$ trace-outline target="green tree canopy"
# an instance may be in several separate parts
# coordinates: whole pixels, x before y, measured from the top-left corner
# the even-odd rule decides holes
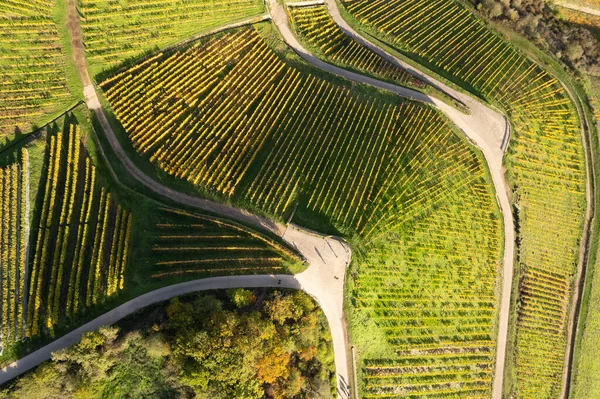
[[[211,294],[197,294],[172,300],[167,304],[159,305],[132,316],[121,323],[124,327],[104,327],[95,332],[84,334],[79,344],[53,354],[52,360],[41,365],[35,370],[14,381],[0,393],[0,397],[19,398],[192,398],[285,399],[331,397],[333,384],[333,356],[327,323],[320,310],[309,296],[301,292],[239,289]]]

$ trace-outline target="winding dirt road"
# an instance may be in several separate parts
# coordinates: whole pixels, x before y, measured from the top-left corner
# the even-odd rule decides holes
[[[149,304],[188,292],[209,289],[238,287],[279,286],[304,290],[317,300],[327,317],[332,333],[338,382],[338,397],[345,398],[350,396],[346,388],[348,384],[348,348],[343,313],[344,275],[351,258],[350,247],[341,239],[321,236],[292,225],[287,227],[264,218],[230,206],[180,193],[162,185],[143,173],[127,156],[122,148],[103,111],[88,73],[80,27],[74,0],[68,0],[68,18],[74,56],[84,86],[84,96],[89,109],[96,114],[111,148],[132,176],[150,190],[173,201],[217,214],[276,233],[301,253],[309,263],[307,270],[295,276],[245,276],[225,277],[197,280],[160,289],[131,300],[0,371],[0,384],[49,358],[52,351],[71,345],[79,340],[82,332],[95,329],[104,324],[111,324],[123,317]],[[483,153],[490,169],[499,204],[504,216],[505,234],[505,248],[502,301],[500,315],[496,369],[503,371],[512,277],[514,242],[513,220],[502,170],[502,157],[508,143],[509,132],[505,118],[500,114],[476,100],[452,89],[397,59],[366,40],[350,28],[341,17],[334,0],[325,0],[334,19],[347,34],[377,53],[461,101],[471,109],[472,115],[466,115],[443,102],[419,92],[384,82],[339,68],[318,59],[303,48],[290,31],[283,7],[274,0],[270,0],[271,16],[286,42],[306,61],[321,69],[348,79],[392,92],[404,97],[434,105],[445,113]],[[500,398],[502,383],[502,373],[496,373],[494,384],[494,398]],[[227,29],[253,22],[251,19],[218,29]]]
[[[195,291],[237,287],[285,287],[303,290],[315,298],[327,318],[333,341],[338,398],[345,399],[350,398],[348,359],[349,350],[343,308],[345,274],[351,258],[351,249],[341,238],[317,234],[294,225],[285,226],[245,211],[227,205],[180,193],[162,185],[146,175],[127,157],[105,115],[89,77],[76,6],[74,0],[68,2],[68,26],[72,36],[73,55],[84,87],[84,96],[88,108],[96,114],[111,148],[131,175],[148,189],[162,196],[178,203],[214,213],[273,232],[299,251],[310,266],[303,272],[295,275],[262,275],[207,278],[162,288],[140,296],[108,312],[25,357],[0,370],[0,384],[10,380],[51,357],[52,352],[77,343],[84,332],[94,330],[103,325],[109,325],[146,306],[179,295]],[[257,19],[251,19],[220,28],[227,29],[253,22]]]
[[[587,6],[585,6],[574,3],[562,1],[554,1],[554,5],[555,4],[561,7],[566,8],[585,13],[596,16],[600,16],[600,9],[595,8]]]
[[[467,115],[439,100],[418,92],[376,80],[327,63],[315,57],[304,48],[290,30],[287,15],[282,5],[275,0],[268,0],[273,21],[278,28],[287,44],[306,61],[319,68],[344,78],[393,92],[402,96],[434,105],[450,118],[473,144],[481,150],[488,165],[496,193],[496,197],[503,215],[504,229],[504,253],[502,275],[502,292],[499,316],[496,363],[492,395],[494,399],[501,399],[508,332],[514,261],[514,245],[515,241],[514,220],[508,196],[508,188],[502,166],[502,159],[510,137],[510,127],[505,117],[472,97],[455,90],[386,52],[363,37],[351,28],[341,16],[335,0],[323,0],[336,24],[349,36],[382,57],[462,102],[471,110],[471,114]]]

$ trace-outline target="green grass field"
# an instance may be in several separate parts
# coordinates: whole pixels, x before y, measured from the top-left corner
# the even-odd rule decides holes
[[[352,335],[356,334],[365,395],[375,396],[397,390],[404,393],[454,394],[490,392],[491,362],[495,353],[495,321],[497,314],[497,283],[502,235],[498,209],[482,159],[442,115],[429,106],[353,85],[315,72],[284,47],[270,24],[265,23],[205,38],[189,46],[153,56],[139,64],[100,83],[115,114],[127,133],[127,139],[144,159],[160,171],[225,200],[286,220],[295,209],[293,221],[323,231],[342,232],[354,245],[356,258],[350,271]],[[404,373],[398,370],[410,361],[407,345],[417,344],[428,362]],[[409,313],[399,310],[404,304],[414,307]],[[367,343],[378,337],[375,350]],[[387,369],[385,376],[374,371]]]
[[[595,119],[597,124],[600,125],[600,77],[594,76],[589,76],[591,90],[594,96],[591,100]]]
[[[233,22],[264,13],[265,9],[261,0],[234,0],[230,1],[218,0],[130,0],[117,2],[110,0],[78,0],[78,4],[91,77],[101,72],[115,68],[125,61],[137,58],[148,51],[153,51],[197,33],[215,28]]]
[[[511,119],[514,131],[506,162],[512,193],[519,219],[518,280],[519,307],[517,319],[515,358],[509,360],[514,367],[510,377],[517,382],[510,390],[520,398],[549,398],[559,393],[566,340],[567,317],[571,296],[571,286],[578,257],[578,246],[582,228],[585,205],[585,166],[577,113],[567,94],[558,81],[489,29],[466,8],[455,2],[444,0],[431,1],[415,0],[404,2],[358,1],[343,3],[346,9],[362,27],[409,56],[505,109]]]

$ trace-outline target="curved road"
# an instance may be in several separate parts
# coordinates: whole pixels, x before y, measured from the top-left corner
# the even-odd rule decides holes
[[[555,4],[559,6],[577,11],[595,16],[600,16],[600,9],[595,8],[581,5],[565,1],[554,1]]]
[[[95,330],[103,325],[112,324],[124,317],[150,304],[193,291],[240,287],[284,287],[300,289],[311,295],[320,304],[330,327],[334,350],[338,398],[349,398],[350,394],[347,388],[349,384],[348,356],[349,352],[343,308],[345,273],[351,258],[351,249],[342,239],[318,234],[293,225],[284,226],[264,218],[230,206],[180,193],[162,185],[146,175],[127,157],[105,115],[89,77],[75,1],[69,0],[67,9],[73,56],[84,87],[84,96],[88,108],[96,114],[106,137],[113,151],[133,177],[152,191],[173,201],[217,214],[273,232],[300,252],[309,265],[305,271],[296,275],[260,275],[207,278],[162,288],[140,296],[108,312],[25,357],[8,365],[0,371],[0,384],[10,380],[51,357],[52,352],[77,343],[83,332]],[[251,19],[219,28],[226,29],[253,22],[258,19]]]
[[[79,342],[83,333],[97,330],[100,326],[111,325],[123,318],[151,304],[166,300],[176,296],[198,291],[233,288],[250,288],[267,287],[300,289],[306,291],[313,296],[311,282],[307,282],[301,277],[306,271],[296,276],[286,275],[260,275],[204,278],[161,288],[139,296],[115,308],[65,335],[49,344],[9,365],[0,371],[0,384],[4,383],[45,361],[51,358],[52,353],[75,344]],[[328,319],[332,331],[343,328],[340,324]],[[336,355],[340,350],[340,348],[334,348]],[[338,380],[342,379],[347,377],[338,376]],[[339,397],[348,398],[347,394]],[[336,356],[336,369],[338,360]],[[338,390],[342,386],[340,382]],[[323,308],[323,303],[319,303]]]
[[[191,196],[169,189],[146,175],[128,158],[117,139],[101,107],[87,71],[80,27],[74,0],[69,0],[68,11],[74,58],[84,85],[84,93],[87,106],[96,114],[112,149],[134,178],[154,192],[182,204],[218,214],[274,232],[297,249],[311,265],[304,272],[294,276],[241,276],[204,279],[163,288],[133,299],[0,371],[0,384],[49,358],[51,352],[77,342],[82,332],[112,323],[146,305],[188,292],[209,289],[238,287],[279,286],[275,282],[281,279],[281,286],[305,290],[317,300],[327,317],[332,333],[338,382],[338,397],[349,397],[345,388],[348,382],[348,349],[343,314],[343,286],[345,271],[351,257],[350,247],[341,239],[325,237],[294,226],[287,227],[239,209],[223,204]],[[304,59],[317,67],[345,78],[393,92],[399,95],[436,106],[448,116],[483,153],[489,166],[500,206],[504,216],[505,234],[504,278],[496,370],[503,370],[512,276],[512,258],[514,239],[513,221],[501,167],[503,151],[508,144],[508,129],[504,117],[472,98],[450,88],[395,58],[364,39],[350,28],[340,16],[334,0],[327,0],[326,3],[334,19],[347,34],[385,58],[399,65],[465,103],[472,111],[472,115],[466,115],[439,100],[415,91],[397,86],[339,68],[318,59],[304,49],[290,31],[283,7],[274,0],[270,0],[272,18],[287,43]],[[502,386],[502,373],[497,373],[494,383],[494,397],[501,397],[496,395],[496,386]],[[249,20],[219,28],[226,29],[254,21]]]
[[[284,226],[268,219],[228,205],[192,196],[170,189],[144,174],[129,158],[121,146],[99,102],[94,86],[90,84],[84,87],[84,96],[88,108],[96,114],[112,150],[132,176],[150,190],[164,197],[182,204],[218,214],[230,219],[243,222],[273,232],[300,252],[309,265],[305,271],[294,276],[289,276],[300,288],[315,298],[326,316],[331,329],[337,377],[338,397],[343,398],[348,397],[347,386],[349,382],[348,357],[349,349],[346,332],[343,304],[345,273],[351,258],[351,248],[341,239],[318,234],[293,225]],[[82,44],[73,46],[79,72],[83,82],[91,82],[86,65],[85,54]],[[208,34],[265,19],[263,16],[220,27],[207,33]],[[245,286],[245,282],[251,283],[256,276],[229,277],[229,281],[234,281],[241,287]],[[82,43],[81,33],[75,27],[72,31],[72,41]],[[69,7],[70,12],[77,12],[74,6]]]
[[[335,0],[324,0],[329,12],[337,25],[350,37],[387,60],[461,101],[471,110],[471,115],[466,115],[442,101],[419,92],[383,82],[334,66],[315,57],[302,46],[291,32],[284,7],[275,0],[269,0],[272,18],[287,43],[306,61],[321,69],[347,79],[366,84],[395,93],[408,98],[434,105],[447,115],[462,131],[471,142],[481,150],[488,165],[496,193],[496,197],[503,215],[504,229],[504,252],[502,276],[502,293],[500,309],[495,370],[500,371],[495,373],[493,385],[493,399],[502,398],[503,374],[506,354],[514,262],[513,258],[515,237],[513,216],[508,196],[508,186],[505,179],[502,164],[503,154],[508,145],[510,127],[505,117],[472,97],[455,90],[386,52],[367,40],[351,28],[341,16]]]

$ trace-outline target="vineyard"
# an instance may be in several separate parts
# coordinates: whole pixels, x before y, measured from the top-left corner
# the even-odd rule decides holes
[[[35,239],[30,250],[31,268],[29,283],[26,334],[33,337],[46,328],[51,328],[74,316],[83,309],[104,301],[124,288],[126,270],[132,225],[132,215],[118,204],[112,194],[103,187],[99,180],[93,163],[81,141],[80,125],[68,124],[68,128],[62,133],[48,134],[48,145],[44,167],[46,173],[42,177],[43,184],[38,193],[39,210],[35,220],[36,226],[33,232]]]
[[[25,284],[28,254],[29,220],[29,187],[28,154],[26,150],[22,150],[20,162],[0,170],[0,348],[13,344],[24,337],[24,318]]]
[[[93,76],[98,72],[115,66],[128,59],[140,56],[144,52],[187,37],[193,34],[248,17],[264,13],[264,6],[260,0],[174,0],[170,1],[158,0],[132,0],[116,2],[112,0],[78,0],[78,5],[87,53],[87,58],[90,62]]]
[[[422,104],[361,94],[345,86],[337,85],[291,68],[274,53],[253,29],[246,28],[169,54],[159,54],[132,68],[114,76],[101,84],[116,115],[127,131],[136,150],[169,174],[215,191],[222,195],[237,198],[275,215],[282,216],[298,201],[302,210],[327,216],[337,228],[372,235],[381,223],[394,224],[410,217],[437,202],[456,189],[445,177],[451,174],[468,185],[472,169],[480,167],[478,160],[463,141],[458,140],[447,121],[431,108]],[[436,162],[432,172],[416,167],[420,164],[431,165]],[[344,124],[332,124],[337,120],[343,120]],[[427,196],[420,192],[429,189]]]
[[[452,397],[468,391],[478,395],[490,391],[491,365],[495,356],[496,282],[502,235],[495,198],[483,162],[440,113],[429,106],[315,76],[288,63],[269,46],[268,30],[262,25],[213,36],[188,47],[157,54],[101,83],[105,94],[135,149],[158,168],[207,190],[284,218],[295,208],[294,220],[318,220],[361,240],[364,246],[357,264],[355,288],[351,289],[357,309],[353,317],[369,319],[359,330],[371,339],[379,335],[386,354],[360,347],[366,393],[372,397],[435,393]],[[427,363],[408,368],[417,357],[406,347],[421,343],[420,356]]]
[[[584,157],[577,114],[566,92],[558,81],[490,30],[467,9],[456,2],[447,0],[373,1],[358,0],[345,3],[345,7],[364,27],[404,52],[428,63],[430,67],[443,71],[502,107],[507,111],[513,123],[514,131],[507,162],[513,189],[513,198],[520,218],[519,279],[519,303],[514,376],[517,396],[523,398],[548,398],[557,396],[560,388],[572,278],[578,258],[578,248],[582,227],[585,196],[585,174]]]
[[[404,70],[383,59],[378,55],[347,36],[335,23],[324,5],[317,6],[287,7],[290,20],[298,33],[322,59],[335,63],[343,67],[349,67],[359,72],[371,74],[378,78],[402,85],[423,88],[425,83],[414,77]]]
[[[173,209],[163,208],[159,210],[155,226],[156,232],[153,236],[152,251],[153,263],[152,278],[186,277],[191,276],[198,278],[205,276],[248,274],[264,274],[289,273],[289,267],[294,266],[296,255],[267,237],[237,225],[210,217]]]
[[[483,158],[437,109],[315,71],[287,50],[270,22],[220,32],[178,47],[156,50],[196,34],[266,12],[261,0],[77,0],[88,62],[137,159],[162,178],[164,173],[201,193],[282,220],[345,236],[356,245],[348,283],[350,335],[358,350],[359,393],[362,398],[490,398],[494,372],[502,246],[502,224]],[[518,236],[516,253],[514,342],[509,342],[509,396],[524,399],[554,398],[560,393],[574,274],[577,265],[585,204],[585,160],[577,111],[560,82],[483,23],[462,3],[449,0],[342,0],[345,10],[363,30],[399,52],[504,110],[512,123],[511,143],[505,159]],[[293,273],[302,268],[293,252],[266,236],[222,219],[139,202],[155,210],[143,218],[136,214],[136,231],[150,232],[136,249],[130,202],[107,186],[85,145],[80,125],[69,121],[62,132],[47,132],[43,169],[30,175],[34,153],[23,149],[17,160],[0,169],[0,348],[63,327],[87,311],[114,298],[134,281],[160,285],[169,281],[223,275]],[[28,130],[40,119],[61,109],[71,100],[59,24],[54,20],[57,0],[2,0],[0,6],[0,137]],[[346,35],[332,19],[324,5],[286,6],[294,31],[320,59],[403,87],[431,88]],[[570,10],[560,12],[565,19],[592,27],[597,21]],[[131,257],[148,266],[130,270]],[[599,346],[590,334],[582,336],[588,346]],[[30,234],[30,201],[35,203]],[[580,379],[574,389],[588,388]],[[582,362],[593,363],[587,352]]]
[[[21,0],[3,0],[0,4],[0,137],[14,132],[17,128],[23,131],[29,130],[32,121],[57,111],[71,100],[67,84],[65,70],[65,58],[63,54],[56,24],[51,18],[54,0],[25,1]]]
[[[370,245],[364,258],[360,260],[358,277],[349,288],[353,298],[353,341],[360,350],[362,368],[363,398],[404,397],[458,398],[475,397],[490,397],[495,351],[497,304],[496,291],[500,257],[502,225],[494,205],[494,194],[479,172],[479,177],[468,186],[464,186],[426,216],[404,224]]]

